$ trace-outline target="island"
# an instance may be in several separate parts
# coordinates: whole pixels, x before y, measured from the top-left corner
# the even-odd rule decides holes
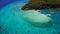
[[[60,0],[30,0],[27,4],[22,7],[22,10],[29,10],[33,9],[38,10],[45,9],[49,9],[54,8],[55,9],[60,8]]]

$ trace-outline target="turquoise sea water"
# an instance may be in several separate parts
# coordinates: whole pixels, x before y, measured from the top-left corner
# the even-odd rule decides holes
[[[51,12],[49,11],[53,11],[56,12],[49,17],[52,19],[52,25],[50,27],[46,28],[36,27],[32,25],[28,22],[23,19],[21,13],[23,10],[21,10],[21,6],[22,7],[27,3],[15,2],[13,3],[12,3],[6,6],[0,10],[0,21],[1,25],[0,23],[1,28],[0,26],[1,31],[0,29],[0,34],[53,34],[58,33],[56,34],[60,33],[60,12],[56,10],[54,11],[55,10],[42,10],[40,11],[44,14],[49,14]]]

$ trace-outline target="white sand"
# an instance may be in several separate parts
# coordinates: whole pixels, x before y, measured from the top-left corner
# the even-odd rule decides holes
[[[51,19],[51,18],[43,14],[41,14],[37,11],[33,10],[29,10],[27,11],[23,11],[24,15],[23,13],[23,18],[24,18],[29,21],[33,23],[46,23],[52,20]]]

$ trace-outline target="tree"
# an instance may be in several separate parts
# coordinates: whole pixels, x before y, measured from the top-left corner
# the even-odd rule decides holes
[[[55,8],[60,7],[60,0],[31,0],[29,3],[22,7],[23,11],[25,8],[34,9],[44,9],[50,7],[48,8]],[[58,5],[59,5],[59,6],[58,7]],[[53,7],[53,6],[54,6],[55,7]]]

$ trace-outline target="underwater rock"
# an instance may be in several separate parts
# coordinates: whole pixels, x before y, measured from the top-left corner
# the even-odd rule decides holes
[[[49,13],[54,14],[56,12],[51,12]]]
[[[47,25],[48,26],[50,24],[51,18],[43,14],[41,14],[37,11],[33,10],[26,10],[28,11],[23,11],[23,13],[22,14],[24,19],[29,22],[35,25],[39,26],[43,26]]]

